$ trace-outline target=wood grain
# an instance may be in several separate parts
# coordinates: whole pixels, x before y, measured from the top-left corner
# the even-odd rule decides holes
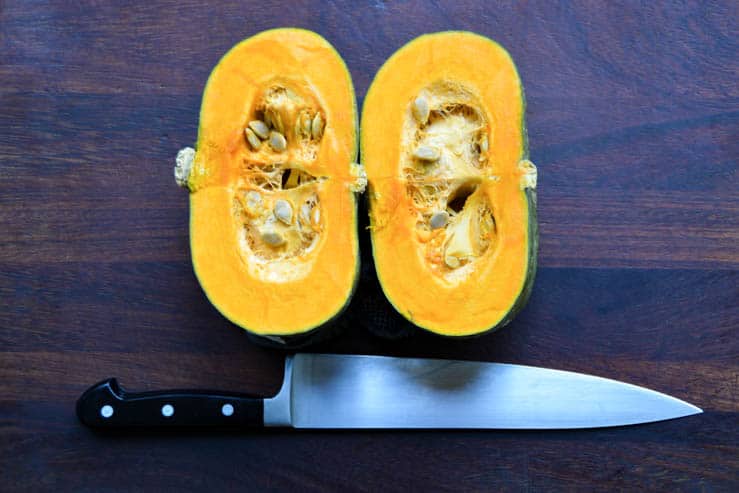
[[[739,491],[739,195],[736,172],[739,149],[739,5],[735,2],[476,2],[471,0],[219,2],[206,8],[193,1],[103,2],[7,1],[0,3],[0,472],[1,491],[201,490],[424,491]],[[285,432],[238,434],[95,434],[77,424],[72,406],[86,386],[111,375],[132,389],[197,386],[272,394],[280,383],[283,354],[255,346],[208,303],[193,274],[189,258],[187,196],[173,184],[172,167],[176,150],[195,141],[201,92],[211,68],[232,44],[261,30],[278,26],[299,26],[317,31],[337,47],[351,71],[360,105],[375,72],[396,49],[420,33],[465,28],[497,39],[513,55],[526,88],[531,157],[539,166],[540,268],[530,304],[507,329],[477,339],[448,341],[417,332],[402,340],[378,339],[369,329],[396,317],[379,290],[366,247],[360,288],[345,318],[343,335],[312,350],[511,362],[572,370],[615,378],[669,393],[704,408],[704,415],[636,427],[576,432]]]

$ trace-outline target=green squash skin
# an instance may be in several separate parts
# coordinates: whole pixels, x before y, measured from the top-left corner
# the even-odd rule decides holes
[[[523,191],[526,195],[528,214],[528,246],[526,275],[519,294],[504,317],[494,325],[487,329],[474,334],[462,335],[443,334],[419,324],[401,310],[382,288],[386,298],[397,312],[408,322],[417,328],[443,338],[462,339],[470,339],[490,334],[509,324],[526,305],[533,290],[537,267],[538,245],[537,199],[535,189],[527,188]],[[519,161],[529,159],[529,145],[527,129],[525,124],[526,102],[523,83],[520,82],[520,96],[522,108],[521,119],[522,151]],[[507,50],[493,40],[475,33],[467,31],[445,31],[449,33],[463,33],[479,37],[497,46],[507,54],[520,81],[521,79],[516,66]],[[385,338],[398,339],[410,336],[413,332],[399,323],[398,331],[390,335],[380,332],[375,333],[379,336]],[[423,37],[436,34],[443,34],[443,32],[423,35],[413,39],[395,52],[396,54]],[[368,89],[368,95],[372,88],[374,82],[387,63],[387,60],[380,69]],[[373,235],[371,235],[372,253],[375,260],[375,245]],[[370,225],[372,222],[372,202],[370,199]],[[369,196],[372,192],[371,181],[368,185]],[[360,148],[364,143],[360,136]],[[377,270],[378,280],[381,277]],[[365,105],[368,98],[365,96]]]
[[[220,307],[217,300],[211,298],[201,282],[197,267],[192,256],[193,270],[206,297],[219,313],[235,325],[241,328],[252,342],[265,347],[293,351],[327,340],[340,334],[344,329],[343,316],[349,306],[357,287],[360,269],[360,262],[359,239],[357,233],[357,223],[358,219],[357,206],[357,193],[347,192],[352,194],[353,214],[351,227],[354,232],[354,252],[356,257],[355,270],[352,286],[342,307],[326,319],[315,326],[306,327],[302,332],[287,334],[273,334],[267,335],[259,334],[240,324]],[[345,62],[333,46],[321,36],[311,31],[298,28],[278,28],[258,33],[238,43],[222,56],[212,71],[206,83],[201,101],[201,113],[202,113],[208,92],[208,85],[212,75],[233,50],[243,43],[247,42],[256,37],[269,33],[283,31],[301,31],[319,38],[324,42],[329,45],[344,69],[351,92],[352,108],[355,129],[352,155],[350,163],[356,162],[359,148],[359,128],[356,95],[351,75]],[[190,248],[192,252],[193,213],[194,209],[191,200],[189,204],[190,212]],[[201,122],[197,130],[199,135],[195,150],[199,146],[202,134]]]

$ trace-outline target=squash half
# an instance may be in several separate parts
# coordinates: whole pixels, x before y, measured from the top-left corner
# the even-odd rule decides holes
[[[447,336],[469,336],[504,326],[524,306],[531,291],[536,267],[537,239],[536,204],[536,168],[527,158],[527,139],[524,121],[525,105],[522,85],[511,57],[501,46],[482,36],[466,32],[445,32],[420,36],[396,52],[378,72],[364,101],[361,125],[361,153],[369,184],[370,224],[375,266],[383,291],[398,312],[419,327]]]
[[[197,278],[210,301],[224,316],[266,344],[295,347],[315,341],[316,333],[347,306],[357,280],[359,263],[355,193],[362,190],[362,169],[355,164],[357,149],[357,121],[355,97],[351,79],[343,60],[322,36],[300,29],[276,29],[260,33],[235,45],[219,62],[210,75],[203,95],[196,151],[187,148],[179,152],[174,176],[190,190],[190,238],[192,259]]]

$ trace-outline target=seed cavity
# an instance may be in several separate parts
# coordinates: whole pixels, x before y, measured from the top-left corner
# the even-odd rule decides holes
[[[293,216],[293,209],[291,204],[287,201],[283,199],[280,199],[275,202],[275,204],[273,212],[275,217],[282,222],[287,225],[291,225]]]
[[[248,127],[245,131],[245,137],[247,141],[252,148],[252,149],[256,151],[260,148],[262,143],[253,130]]]
[[[314,248],[321,234],[320,219],[320,197],[321,183],[328,178],[313,175],[306,169],[313,169],[319,141],[325,132],[326,115],[315,96],[302,88],[298,91],[276,83],[267,89],[255,102],[244,125],[244,136],[248,149],[261,152],[245,154],[239,170],[244,184],[240,195],[235,202],[234,219],[242,225],[239,240],[240,250],[250,268],[273,281],[275,272],[295,272],[295,264],[282,262],[306,254]]]
[[[434,147],[423,145],[417,147],[413,154],[415,158],[425,161],[438,161],[441,156],[440,150]]]
[[[449,218],[449,214],[445,211],[438,211],[433,214],[429,220],[429,224],[432,229],[438,229],[446,226],[448,222]]]
[[[272,131],[269,135],[269,143],[271,148],[278,152],[282,152],[286,150],[287,144],[286,140],[283,134],[277,131]]]
[[[314,140],[318,140],[322,137],[324,129],[324,122],[320,112],[318,112],[313,119],[311,125],[311,135]]]
[[[419,96],[413,101],[412,106],[412,111],[413,115],[417,122],[424,126],[427,123],[430,113],[428,102],[424,98]]]
[[[495,241],[497,232],[489,196],[497,190],[487,186],[495,180],[489,171],[489,156],[494,129],[475,91],[469,90],[457,81],[449,82],[443,80],[434,82],[423,89],[412,99],[403,124],[403,151],[401,164],[407,191],[416,214],[416,231],[417,247],[427,261],[431,271],[451,282],[461,281],[474,270],[473,264],[490,249]]]
[[[269,128],[263,121],[259,120],[254,120],[249,122],[248,126],[259,138],[263,139],[267,139],[269,135]]]

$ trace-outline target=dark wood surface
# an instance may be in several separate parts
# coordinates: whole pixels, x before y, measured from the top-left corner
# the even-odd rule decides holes
[[[736,170],[739,154],[738,13],[737,2],[563,2],[389,1],[215,2],[57,2],[3,0],[0,4],[0,491],[212,490],[513,491],[608,490],[739,491],[739,193]],[[631,382],[665,392],[703,407],[705,414],[674,421],[626,428],[573,432],[307,432],[96,435],[76,422],[73,402],[88,385],[112,375],[133,391],[166,387],[201,387],[273,393],[280,382],[283,354],[255,346],[206,302],[189,262],[187,195],[173,184],[172,166],[176,150],[195,141],[201,91],[211,68],[232,44],[265,28],[293,25],[318,31],[337,47],[351,71],[360,103],[381,63],[405,42],[422,33],[452,29],[473,30],[500,41],[513,55],[526,88],[531,155],[539,168],[540,268],[531,302],[518,318],[501,332],[474,340],[450,341],[419,334],[398,342],[376,338],[358,324],[314,350],[502,361],[574,370]],[[365,269],[353,313],[373,299],[371,269]]]

